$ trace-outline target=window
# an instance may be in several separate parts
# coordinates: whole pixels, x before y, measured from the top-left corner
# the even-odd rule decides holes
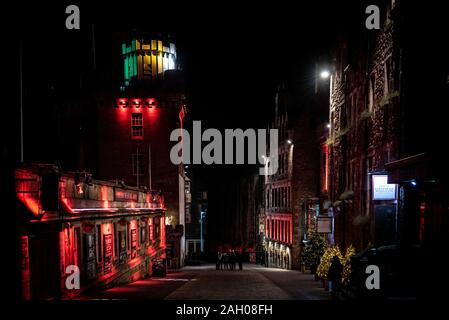
[[[132,165],[133,175],[136,176],[138,175],[141,176],[144,174],[144,167],[145,169],[143,155],[138,153],[136,154],[132,154]]]
[[[282,189],[282,207],[285,208],[286,206],[286,189],[284,186]]]
[[[131,127],[132,139],[142,139],[143,137],[143,118],[142,113],[132,113],[131,122]]]
[[[141,244],[145,244],[147,241],[147,227],[145,223],[143,226],[141,226],[140,230],[141,232],[140,236]]]
[[[97,225],[96,226],[96,234],[97,252],[97,262],[101,263],[102,261],[102,240],[101,225],[99,224]]]
[[[137,231],[134,227],[134,229],[131,229],[130,236],[131,234],[131,258],[133,258],[137,257],[138,239]]]
[[[157,217],[155,217],[154,220],[154,237],[152,237],[156,240],[160,238],[160,219]]]
[[[117,239],[114,241],[114,245],[113,252],[115,257],[117,257],[118,251],[117,234],[117,224],[118,223],[114,222],[112,227],[113,229],[114,238]]]
[[[153,230],[153,219],[151,218],[149,218],[148,223],[148,237],[150,242],[154,239]]]
[[[125,230],[121,230],[117,232],[118,236],[117,240],[118,242],[118,249],[119,263],[122,264],[126,262],[127,258],[127,250],[128,242],[126,238],[127,238],[126,229]]]

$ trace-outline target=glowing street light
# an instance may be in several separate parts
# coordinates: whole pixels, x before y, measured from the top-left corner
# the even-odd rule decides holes
[[[320,77],[323,79],[325,79],[329,78],[330,74],[330,72],[326,70],[324,70],[320,73]]]

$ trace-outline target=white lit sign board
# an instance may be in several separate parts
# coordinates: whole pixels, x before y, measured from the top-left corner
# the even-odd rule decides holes
[[[396,193],[397,185],[395,184],[388,184],[388,176],[386,175],[374,175],[372,176],[373,186],[373,200],[395,200],[396,198]]]
[[[332,218],[330,217],[318,217],[317,222],[317,228],[318,233],[332,233]]]

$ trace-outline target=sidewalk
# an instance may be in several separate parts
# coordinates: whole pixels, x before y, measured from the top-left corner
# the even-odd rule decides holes
[[[252,267],[274,283],[280,287],[296,300],[330,300],[330,295],[321,285],[321,281],[314,281],[314,275],[307,273],[303,273],[297,270],[289,270],[274,268],[268,268],[258,265],[252,265]]]

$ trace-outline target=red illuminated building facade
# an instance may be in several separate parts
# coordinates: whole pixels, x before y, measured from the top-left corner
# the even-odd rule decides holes
[[[85,173],[77,173],[67,174],[59,172],[56,167],[47,165],[36,165],[16,169],[15,173],[17,204],[17,213],[20,217],[20,238],[21,250],[20,254],[22,278],[22,291],[24,299],[68,299],[97,288],[107,288],[119,283],[124,283],[140,279],[152,274],[153,265],[165,259],[165,210],[163,196],[159,193],[103,181],[95,180]],[[79,288],[74,286],[73,273],[79,269]]]
[[[137,38],[122,44],[122,54],[124,70],[123,85],[112,97],[109,93],[100,94],[97,101],[99,154],[98,174],[101,179],[117,182],[121,181],[125,184],[149,190],[163,190],[165,199],[170,252],[169,265],[183,266],[185,253],[184,227],[185,223],[185,175],[182,165],[173,165],[170,160],[170,152],[172,145],[170,138],[171,131],[182,126],[187,111],[185,103],[184,85],[181,71],[177,62],[176,46],[169,41],[158,39],[145,40]]]

